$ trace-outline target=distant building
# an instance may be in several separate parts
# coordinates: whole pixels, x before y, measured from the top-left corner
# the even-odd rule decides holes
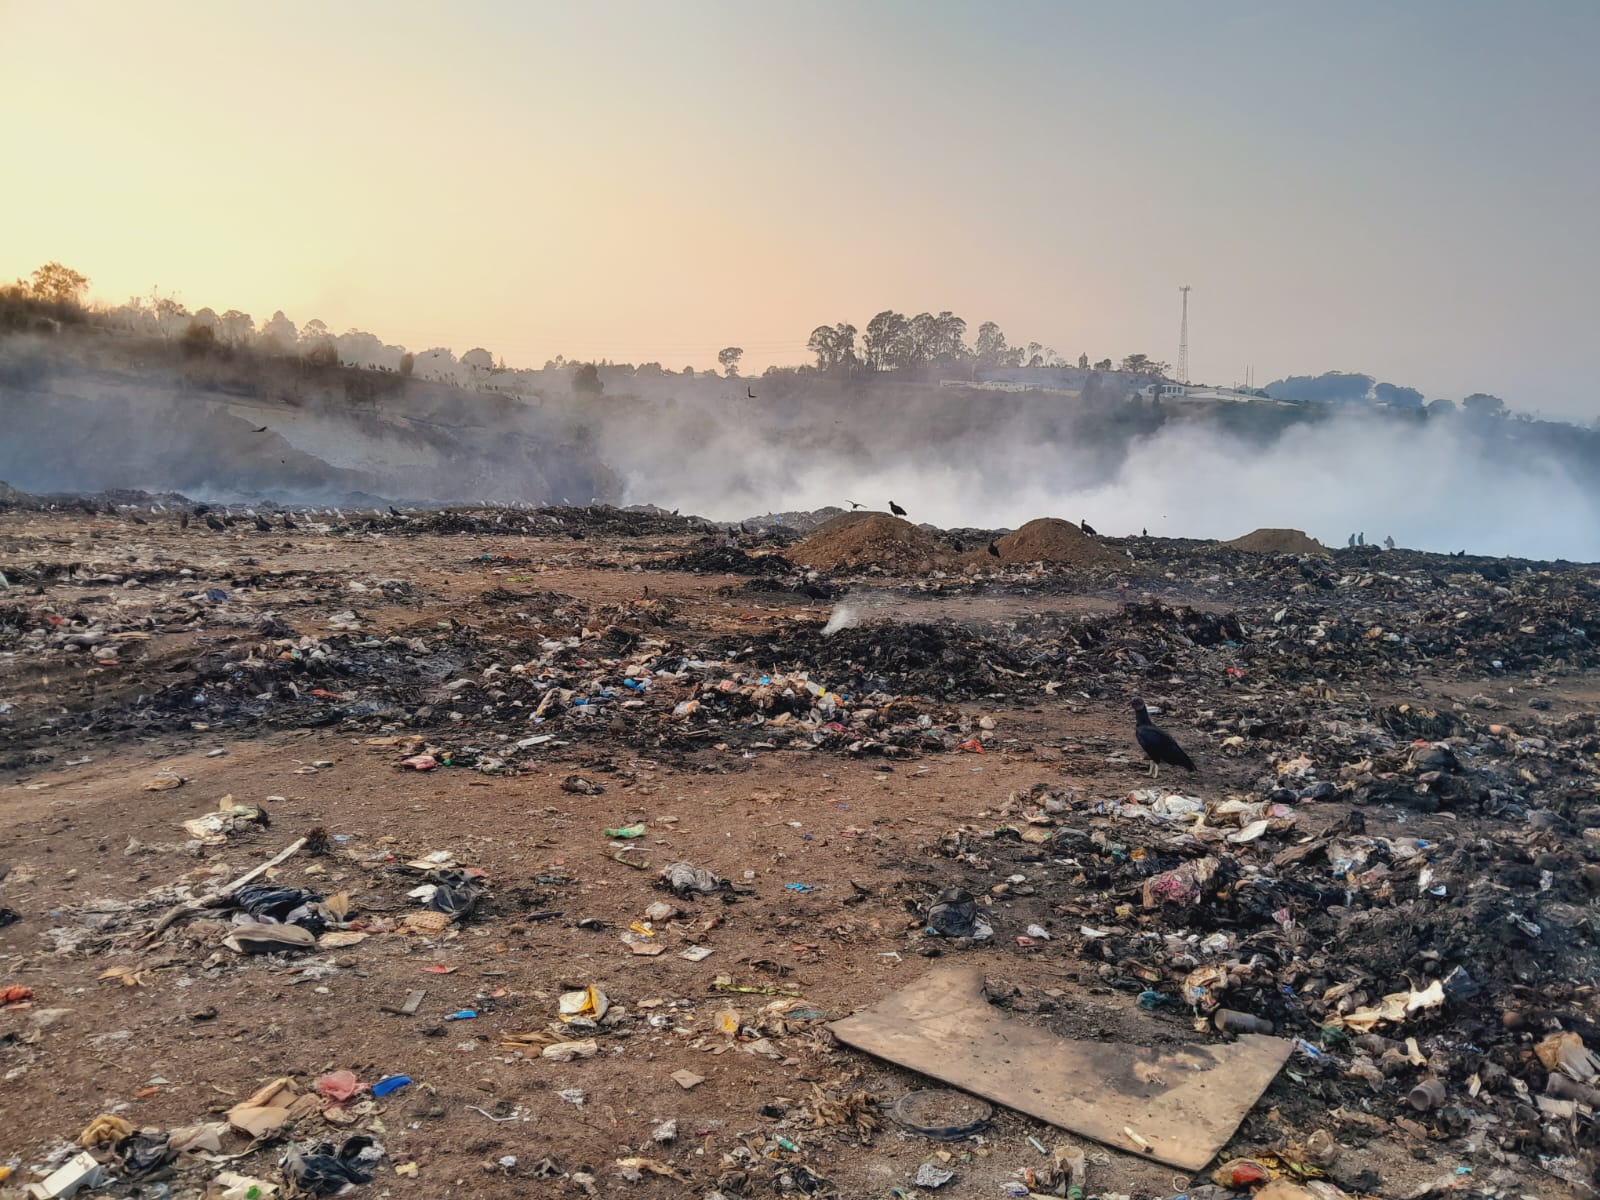
[[[1191,389],[1185,384],[1156,381],[1136,390],[1135,394],[1141,398],[1148,399],[1183,399],[1189,394]]]

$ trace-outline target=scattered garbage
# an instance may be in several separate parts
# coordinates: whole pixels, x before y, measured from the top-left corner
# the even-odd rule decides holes
[[[695,894],[711,894],[728,887],[727,882],[706,869],[697,867],[685,862],[675,862],[662,869],[660,877],[664,886],[680,897]]]
[[[356,1074],[347,1070],[339,1070],[320,1076],[316,1081],[316,1089],[319,1094],[328,1099],[341,1103],[350,1100],[360,1089],[360,1084]]]
[[[925,1162],[920,1164],[913,1183],[918,1187],[933,1189],[938,1189],[951,1182],[955,1177],[955,1171],[939,1167],[931,1163]]]
[[[33,1200],[65,1200],[76,1195],[84,1188],[94,1189],[104,1186],[108,1181],[108,1175],[93,1154],[85,1151],[79,1153],[39,1183],[30,1186],[29,1193]]]
[[[1582,1169],[1599,1091],[1587,981],[1597,970],[1592,911],[1600,875],[1594,778],[1600,719],[1571,682],[1600,665],[1591,619],[1600,591],[1585,567],[1315,547],[1262,530],[1236,547],[1139,539],[1090,541],[1108,554],[1059,567],[1017,557],[1037,543],[959,535],[977,555],[893,528],[882,561],[913,563],[905,575],[864,560],[825,576],[764,544],[648,547],[658,562],[733,573],[711,632],[671,614],[678,598],[617,603],[541,592],[525,549],[473,544],[469,569],[493,572],[502,624],[462,604],[445,620],[391,633],[349,586],[268,565],[143,558],[88,588],[45,539],[7,570],[6,654],[61,679],[66,664],[133,673],[144,641],[182,637],[184,659],[146,685],[40,706],[6,695],[7,736],[45,752],[112,731],[211,742],[236,730],[326,728],[396,775],[396,808],[426,809],[429,791],[520,775],[589,848],[519,845],[515,881],[495,885],[447,852],[404,847],[400,825],[328,833],[245,883],[229,877],[268,858],[259,836],[308,797],[171,805],[213,776],[155,773],[147,802],[191,840],[174,872],[148,829],[112,845],[149,876],[147,895],[108,902],[79,877],[53,897],[19,881],[0,920],[62,958],[18,958],[16,986],[0,989],[19,1069],[83,1014],[42,963],[89,959],[95,1005],[139,1006],[198,984],[172,1018],[229,1034],[248,1020],[222,998],[260,988],[285,1014],[331,1002],[417,1017],[425,994],[385,976],[377,996],[348,981],[392,944],[410,976],[441,960],[450,990],[404,1030],[468,1061],[496,1045],[563,1084],[613,1058],[641,1070],[643,1037],[678,1039],[720,1080],[719,1053],[774,1071],[775,1124],[795,1096],[783,1073],[851,1062],[819,1035],[823,1012],[796,993],[837,987],[838,946],[883,941],[867,960],[906,988],[936,986],[920,956],[971,959],[974,940],[992,982],[983,1009],[959,1008],[931,1077],[953,1076],[988,1020],[1055,1029],[1090,987],[1105,1031],[1056,1075],[1099,1102],[1095,1079],[1189,1078],[1179,1053],[1216,1062],[1215,1109],[1238,1112],[1263,1039],[1290,1056],[1279,1087],[1317,1100],[1329,1129],[1464,1160],[1455,1179],[1525,1194]],[[816,766],[817,791],[769,821],[771,845],[678,840],[658,770],[740,771],[778,750]],[[259,1128],[310,1158],[343,1159],[322,1125],[393,1117],[323,1059],[286,1090],[234,1105],[230,1151]],[[1262,1173],[1216,1186],[1339,1200],[1319,1169],[1352,1194],[1383,1188],[1327,1169],[1337,1141],[1289,1102],[1267,1148],[1253,1124],[1229,1149]],[[696,1183],[732,1194],[813,1180],[802,1160],[829,1145],[800,1116],[759,1139]],[[936,756],[957,754],[973,800],[946,828],[883,822],[861,789],[895,793]],[[504,965],[575,930],[580,948],[561,987],[601,975],[617,998],[550,1010],[555,988],[502,1005]],[[146,1088],[130,1088],[92,1142],[106,1179],[144,1179],[165,1169],[178,1132],[134,1126]],[[1131,722],[1118,733],[1078,714],[1121,713],[1139,693],[1202,765],[1177,791],[1143,784]],[[1083,1187],[1082,1172],[1007,1125],[995,1137],[1030,1159],[1015,1178],[1036,1195]],[[1124,1112],[1088,1133],[1119,1153],[1176,1158],[1169,1127]],[[282,1187],[264,1157],[209,1180],[221,1194],[259,1200]],[[546,1018],[512,1049],[490,1019],[519,1002]],[[738,885],[690,862],[650,865],[644,841],[728,864]],[[615,1170],[658,1174],[633,1148],[668,1144],[652,1112]],[[419,514],[417,526],[492,533],[496,514]],[[848,844],[867,872],[851,887],[816,850]],[[321,746],[274,766],[306,776],[329,769]],[[128,1045],[130,1019],[91,1030],[97,1049]],[[626,798],[611,829],[577,796]],[[524,527],[547,536],[587,518],[530,514]],[[955,1158],[924,1163],[916,1187],[943,1187]],[[606,570],[629,569],[644,549],[605,547]],[[581,1170],[554,1170],[574,1193],[607,1186]],[[350,528],[352,540],[402,536],[397,522]],[[840,787],[839,760],[872,760],[873,771]],[[716,954],[738,978],[678,967]],[[31,1179],[64,1166],[75,1127]],[[484,1100],[490,1121],[521,1121],[513,1105]],[[1043,707],[1050,720],[1011,721],[1011,706]],[[395,1075],[372,1087],[374,1101],[411,1082]],[[742,935],[753,923],[772,947],[754,953]],[[891,618],[873,616],[871,591],[890,597]],[[1170,1121],[1191,1142],[1217,1131]],[[85,762],[75,744],[50,769]],[[426,1107],[422,1087],[394,1110]],[[1011,1089],[993,1102],[1027,1110]]]
[[[317,1143],[302,1150],[299,1146],[291,1144],[285,1156],[285,1175],[297,1189],[313,1195],[331,1195],[341,1191],[348,1185],[368,1183],[373,1178],[372,1169],[383,1157],[383,1147],[369,1136],[357,1135],[348,1138],[336,1146],[327,1142]]]
[[[889,1111],[892,1118],[908,1130],[921,1136],[940,1141],[954,1141],[966,1139],[981,1132],[993,1118],[993,1106],[966,1093],[942,1089],[925,1089],[910,1092],[900,1098]],[[939,1186],[920,1183],[919,1186]]]
[[[980,914],[976,900],[971,894],[959,888],[950,888],[940,893],[930,905],[927,914],[927,924],[929,931],[943,937],[983,940],[993,936],[993,928]]]

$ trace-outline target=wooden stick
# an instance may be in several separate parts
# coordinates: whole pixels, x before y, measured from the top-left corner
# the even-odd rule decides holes
[[[308,840],[302,836],[271,859],[236,879],[221,889],[219,895],[226,895],[251,882],[267,871],[283,862],[303,848]]]
[[[142,941],[141,946],[149,946],[175,923],[208,910],[224,906],[234,892],[286,860],[305,846],[307,838],[302,836],[271,859],[234,880],[217,892],[195,903],[178,905],[163,916],[152,930]]]

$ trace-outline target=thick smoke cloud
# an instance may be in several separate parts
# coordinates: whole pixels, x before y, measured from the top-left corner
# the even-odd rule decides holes
[[[722,521],[857,502],[882,511],[893,498],[916,519],[946,527],[1011,528],[1040,515],[1087,521],[1104,533],[1228,538],[1261,526],[1293,526],[1337,546],[1352,532],[1430,550],[1600,561],[1600,434],[1567,426],[1404,408],[1274,404],[1157,405],[1110,390],[1005,392],[900,380],[842,381],[808,373],[749,380],[603,367],[577,387],[571,367],[515,374],[517,394],[502,394],[500,374],[475,389],[381,373],[309,368],[297,359],[214,362],[144,362],[96,343],[13,336],[0,342],[0,478],[28,491],[65,491],[133,487],[212,499],[328,503],[355,496],[419,503],[649,503]]]
[[[1418,549],[1600,561],[1600,475],[1590,468],[1599,438],[1577,429],[1541,438],[1515,436],[1531,427],[1519,423],[1346,410],[1285,424],[1279,432],[1230,432],[1219,415],[1186,420],[1181,411],[1153,430],[1131,434],[1063,411],[1059,400],[1042,407],[1005,396],[981,413],[970,412],[970,393],[934,397],[899,414],[861,398],[811,406],[811,420],[783,414],[766,423],[717,421],[704,411],[643,426],[603,427],[602,451],[623,472],[629,502],[651,502],[724,519],[858,502],[880,510],[893,498],[916,519],[945,527],[1013,527],[1042,514],[1083,520],[1105,533],[1230,538],[1263,526],[1296,526],[1335,546],[1355,532]]]

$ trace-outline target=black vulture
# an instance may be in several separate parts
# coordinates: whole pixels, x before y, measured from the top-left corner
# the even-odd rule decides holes
[[[1135,698],[1132,703],[1136,719],[1136,737],[1139,745],[1151,761],[1151,778],[1158,778],[1160,765],[1181,767],[1192,773],[1196,769],[1193,761],[1169,734],[1153,725],[1145,703],[1140,699]]]

